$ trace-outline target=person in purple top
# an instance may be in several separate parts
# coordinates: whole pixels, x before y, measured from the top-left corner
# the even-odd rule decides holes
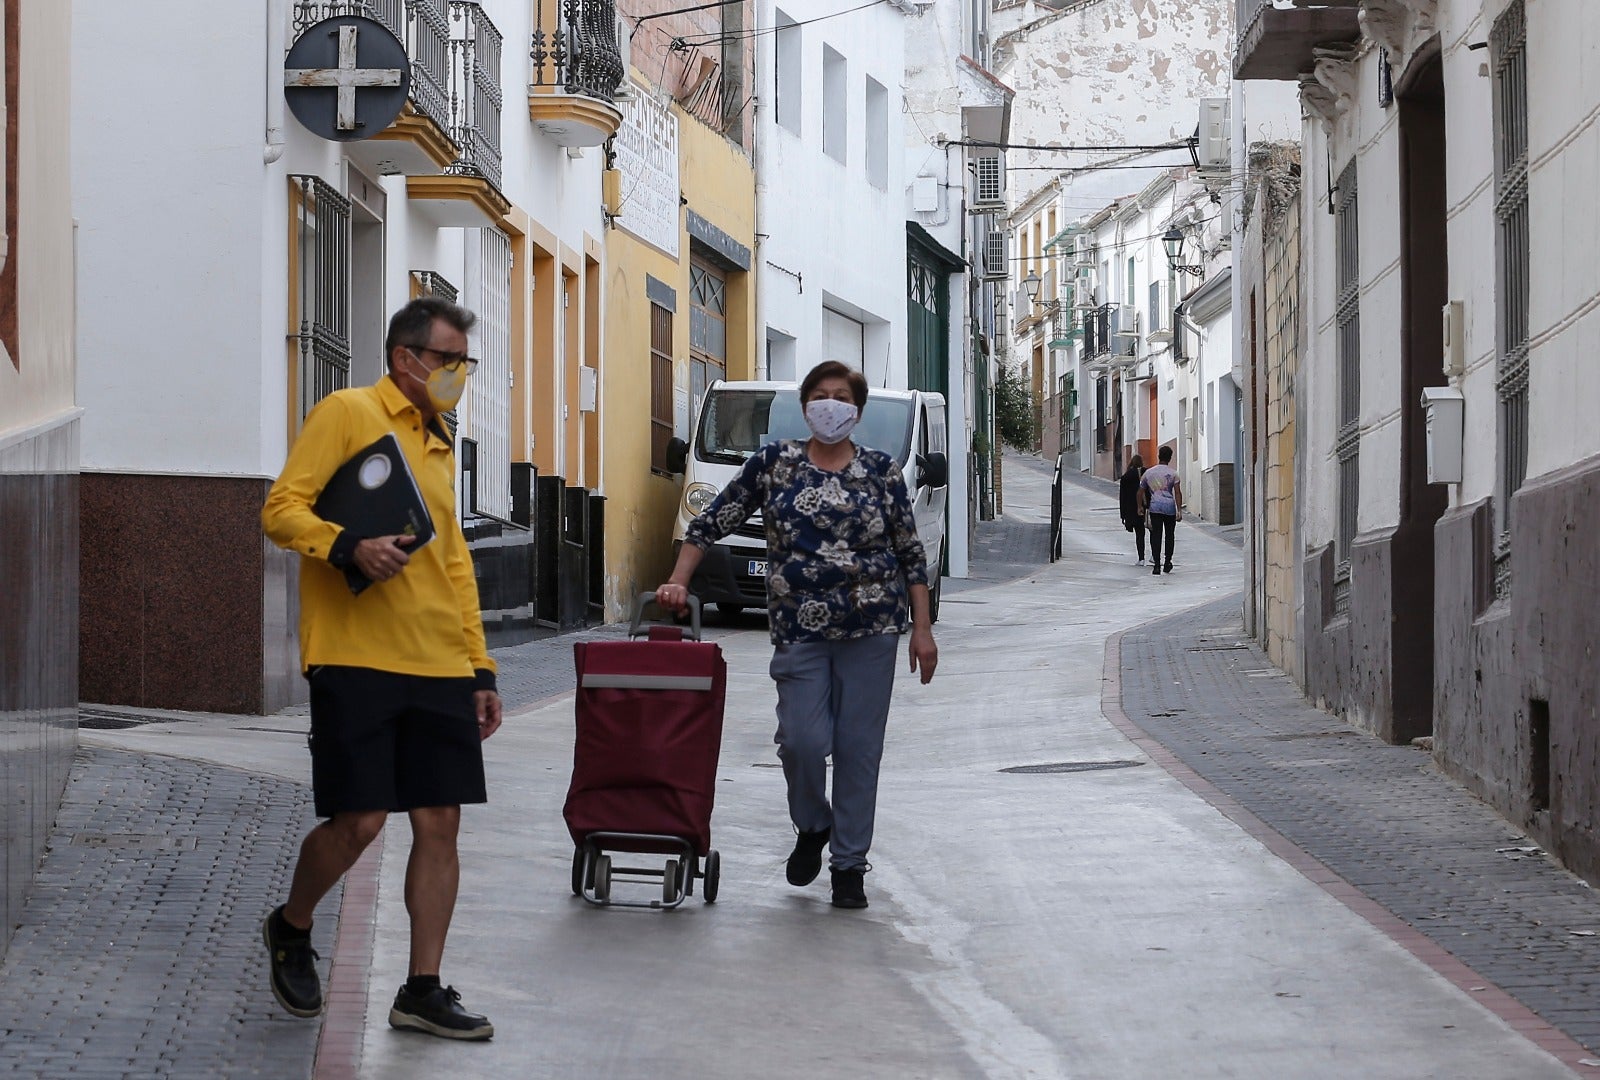
[[[900,635],[910,630],[910,670],[929,683],[938,662],[929,606],[929,571],[900,467],[889,454],[855,444],[849,437],[867,402],[868,387],[861,373],[833,360],[816,366],[800,384],[800,398],[811,439],[772,441],[749,458],[739,474],[688,527],[671,578],[655,591],[659,604],[678,613],[687,608],[688,584],[706,549],[760,511],[767,536],[769,618],[775,653],[769,669],[778,691],[776,740],[787,784],[789,811],[798,836],[787,863],[787,881],[807,886],[820,874],[822,849],[829,847],[833,905],[844,908],[867,907],[863,881],[873,830],[878,779]],[[829,754],[833,762],[831,803],[827,793]]]
[[[1158,452],[1159,464],[1145,471],[1139,483],[1140,501],[1150,518],[1151,547],[1150,554],[1153,574],[1171,573],[1176,521],[1180,520],[1184,502],[1179,476],[1170,464],[1173,454],[1171,446],[1162,446]],[[1163,535],[1166,540],[1163,558]]]

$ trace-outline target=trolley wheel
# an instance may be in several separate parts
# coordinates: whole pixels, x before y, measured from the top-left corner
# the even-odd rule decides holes
[[[662,896],[663,904],[670,905],[676,903],[682,895],[680,885],[679,873],[680,863],[675,859],[667,859],[663,871]]]
[[[693,896],[694,882],[699,873],[698,860],[696,856],[686,856],[680,862],[680,889],[684,896]]]
[[[584,888],[585,852],[584,847],[576,847],[574,854],[571,873],[571,886],[574,896],[581,896]]]
[[[592,889],[594,896],[598,901],[609,902],[611,887],[611,860],[609,856],[604,854],[599,854],[593,859],[592,882]]]
[[[708,904],[713,903],[717,900],[720,874],[720,856],[716,850],[712,850],[706,855],[703,876],[704,882],[702,890],[703,899]]]

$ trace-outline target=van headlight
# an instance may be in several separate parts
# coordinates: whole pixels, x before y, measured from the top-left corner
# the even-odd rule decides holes
[[[702,483],[691,483],[685,490],[683,502],[692,515],[698,516],[713,502],[717,494],[717,489],[710,485]]]

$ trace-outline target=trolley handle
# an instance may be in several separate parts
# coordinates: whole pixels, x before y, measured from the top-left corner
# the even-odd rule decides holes
[[[646,591],[637,596],[629,629],[629,638],[638,637],[645,633],[643,616],[645,607],[656,600],[656,591]],[[687,600],[690,613],[690,627],[686,636],[691,640],[700,641],[702,637],[701,630],[701,603],[698,597],[688,593]]]

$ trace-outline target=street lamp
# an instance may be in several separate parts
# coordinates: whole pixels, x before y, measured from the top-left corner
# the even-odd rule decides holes
[[[1041,278],[1037,271],[1033,269],[1023,280],[1022,284],[1031,304],[1036,303],[1041,285]]]
[[[1203,266],[1181,264],[1185,239],[1184,233],[1175,226],[1166,231],[1162,239],[1170,270],[1175,273],[1201,275],[1205,272]]]

